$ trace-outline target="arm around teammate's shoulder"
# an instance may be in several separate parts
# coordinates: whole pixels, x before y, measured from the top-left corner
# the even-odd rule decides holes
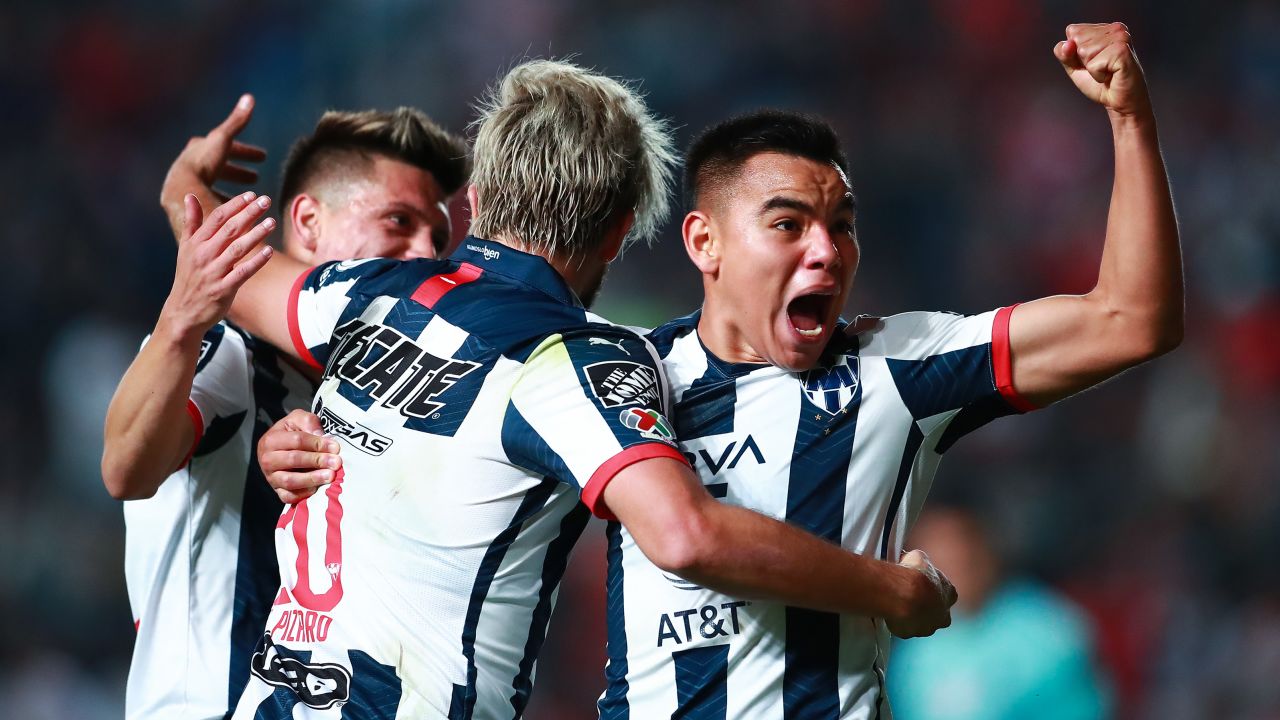
[[[884,618],[896,635],[906,637],[929,634],[950,624],[950,608],[956,598],[951,584],[920,554],[902,566],[856,555],[787,524],[747,509],[712,499],[687,465],[665,457],[636,462],[619,471],[603,490],[604,505],[625,526],[642,552],[659,568],[690,581],[736,597],[774,601],[815,610]]]

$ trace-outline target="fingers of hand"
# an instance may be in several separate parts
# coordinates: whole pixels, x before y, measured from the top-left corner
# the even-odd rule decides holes
[[[232,163],[225,163],[219,168],[216,179],[241,184],[251,184],[257,182],[259,176],[257,170]]]
[[[287,449],[272,450],[263,453],[260,458],[260,463],[264,472],[287,471],[305,472],[315,470],[322,470],[335,471],[341,466],[341,459],[339,455],[324,452],[296,449],[298,445],[294,445]]]
[[[198,232],[202,223],[203,209],[197,197],[193,194],[188,194],[184,196],[184,233],[187,238],[190,238]]]
[[[253,230],[253,225],[266,211],[270,206],[270,198],[266,196],[255,197],[252,202],[247,203],[224,221],[211,239],[217,248],[219,253],[238,238]]]
[[[232,142],[229,148],[228,156],[240,160],[251,162],[261,162],[265,160],[267,156],[266,150],[257,146],[244,143],[237,140]]]
[[[1078,55],[1078,47],[1073,40],[1064,40],[1055,45],[1054,52],[1055,56],[1068,72],[1078,69],[1082,69],[1083,66]]]
[[[316,435],[323,435],[323,427],[318,416],[304,409],[296,409],[286,416],[284,420],[293,429]],[[339,449],[338,443],[332,439],[327,442],[333,448],[326,451],[337,453]]]
[[[305,472],[291,471],[276,471],[267,475],[268,482],[273,488],[298,493],[308,493],[316,488],[329,484],[334,480],[333,471],[325,469]]]
[[[217,233],[222,230],[224,226],[230,219],[249,205],[251,201],[257,197],[254,192],[250,191],[232,197],[218,207],[206,217],[197,234],[197,239],[202,241],[211,238]]]
[[[293,505],[303,501],[315,494],[317,488],[311,487],[297,492],[278,488],[274,490],[283,503],[287,505]]]
[[[228,142],[246,126],[251,118],[254,104],[253,96],[245,93],[239,99],[236,105],[231,112],[210,134],[211,139],[216,136],[221,140]]]

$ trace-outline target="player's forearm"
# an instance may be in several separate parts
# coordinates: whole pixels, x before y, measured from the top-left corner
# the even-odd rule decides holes
[[[102,470],[104,483],[111,495],[118,499],[138,499],[152,496],[166,477],[178,467],[189,450],[195,435],[186,409],[199,352],[202,334],[181,330],[162,321],[147,344],[132,363],[119,385],[108,409],[105,425]]]
[[[228,314],[233,321],[251,333],[264,339],[286,353],[298,357],[289,328],[289,298],[294,283],[303,272],[307,270],[307,265],[282,253],[275,253],[261,270],[247,280],[235,295]]]
[[[1120,342],[1130,344],[1134,360],[1140,361],[1169,350],[1181,341],[1183,328],[1183,280],[1179,234],[1166,172],[1160,152],[1154,117],[1149,113],[1139,116],[1123,116],[1112,113],[1112,121],[1115,156],[1115,175],[1105,243],[1096,289],[1088,295],[1090,300],[1099,303],[1117,329],[1114,334]]]
[[[766,600],[823,611],[891,619],[897,619],[915,615],[933,591],[924,575],[915,570],[851,553],[799,529],[747,509],[712,501],[708,506],[703,544],[677,572],[687,579],[733,596]]]

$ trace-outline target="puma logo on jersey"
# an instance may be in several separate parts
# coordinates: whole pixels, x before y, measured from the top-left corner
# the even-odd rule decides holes
[[[357,318],[337,328],[333,335],[341,339],[332,353],[324,377],[336,376],[367,392],[384,407],[395,408],[405,417],[428,418],[446,404],[436,399],[463,377],[480,367],[480,363],[436,357],[393,328],[367,324]]]
[[[593,337],[588,340],[589,345],[606,345],[615,347],[627,355],[630,356],[629,352],[620,341],[611,341],[604,338],[599,338]]]

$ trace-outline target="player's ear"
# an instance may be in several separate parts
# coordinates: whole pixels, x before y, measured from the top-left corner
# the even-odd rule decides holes
[[[685,216],[682,226],[682,232],[685,249],[691,260],[701,273],[714,276],[718,272],[721,253],[720,244],[713,230],[710,219],[701,211],[693,210]]]
[[[466,191],[467,202],[470,210],[470,216],[472,220],[478,215],[479,209],[479,202],[478,191],[474,184],[468,184]]]
[[[615,259],[621,250],[624,241],[634,223],[635,215],[634,211],[629,211],[607,229],[601,245],[601,260],[607,263]]]
[[[288,220],[291,225],[294,237],[297,238],[299,249],[311,257],[315,254],[321,230],[320,225],[320,202],[308,194],[302,193],[295,197],[288,207]]]

